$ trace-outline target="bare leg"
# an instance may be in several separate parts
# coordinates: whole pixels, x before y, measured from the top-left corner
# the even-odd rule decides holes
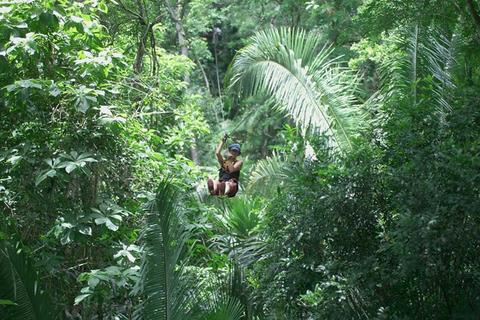
[[[210,178],[209,178],[207,182],[207,186],[210,193],[212,196],[214,193],[214,180]]]
[[[226,183],[222,181],[221,183],[219,180],[218,185],[218,195],[223,196],[225,193],[225,187]]]
[[[230,197],[234,197],[238,190],[238,186],[237,182],[236,182],[232,180],[232,181],[227,182],[228,187],[228,191],[227,191],[224,193]]]
[[[219,182],[218,180],[214,180],[214,182],[213,187],[214,185],[213,191],[213,195],[218,195],[219,186]]]
[[[231,184],[233,183],[229,181],[220,181],[209,178],[207,183],[208,189],[211,195],[215,195],[219,196],[228,195],[235,187],[236,186]]]
[[[224,184],[226,184],[225,188],[225,192],[223,193],[228,194],[229,192],[231,187],[231,183],[228,181]]]

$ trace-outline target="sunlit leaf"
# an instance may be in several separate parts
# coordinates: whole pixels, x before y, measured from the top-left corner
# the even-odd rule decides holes
[[[81,302],[86,298],[90,296],[92,294],[82,294],[74,298],[74,304],[77,305]]]

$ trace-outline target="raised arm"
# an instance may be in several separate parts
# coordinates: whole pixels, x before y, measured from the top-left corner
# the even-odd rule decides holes
[[[226,141],[228,137],[228,136],[226,133],[220,142],[217,146],[215,152],[215,154],[220,165],[220,166],[224,166],[223,165],[224,160],[221,154],[222,149],[224,144]]]
[[[230,171],[231,173],[234,172],[240,171],[243,164],[243,161],[239,160],[238,161],[237,160]]]

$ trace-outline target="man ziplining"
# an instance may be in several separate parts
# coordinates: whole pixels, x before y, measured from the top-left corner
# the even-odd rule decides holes
[[[237,160],[237,156],[241,154],[240,145],[237,143],[230,144],[228,147],[228,152],[225,159],[223,158],[221,153],[223,146],[228,138],[226,133],[215,150],[215,154],[220,165],[218,181],[209,178],[207,183],[210,194],[220,196],[226,195],[229,197],[234,197],[238,190],[238,184],[241,168],[243,163],[241,160]]]

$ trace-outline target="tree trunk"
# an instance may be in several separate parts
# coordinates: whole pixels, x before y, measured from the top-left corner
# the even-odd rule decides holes
[[[136,74],[140,74],[143,68],[143,58],[146,52],[146,41],[148,36],[149,30],[149,25],[146,21],[146,14],[145,9],[141,0],[137,0],[137,3],[139,11],[139,18],[140,22],[144,27],[140,36],[133,68]]]
[[[185,35],[185,32],[181,15],[179,11],[179,7],[177,2],[173,7],[168,0],[165,1],[168,10],[172,19],[174,23],[177,36],[178,46],[180,47],[180,51],[181,55],[188,57],[188,46]],[[190,152],[191,158],[194,162],[194,163],[199,164],[198,153],[196,146],[195,138],[190,148]],[[188,84],[190,84],[190,78],[188,74],[185,74],[184,81]]]
[[[177,41],[180,48],[180,54],[188,57],[188,49],[187,42],[185,36],[185,32],[182,19],[180,14],[179,9],[178,3],[175,3],[175,7],[171,5],[168,0],[165,1],[168,10],[172,19],[174,23],[177,37]],[[185,80],[188,84],[190,81],[189,76],[185,74]]]
[[[146,50],[145,47],[145,43],[148,33],[148,25],[140,37],[139,42],[140,43],[138,43],[136,55],[134,63],[134,71],[136,74],[140,74],[143,68],[143,58],[145,54]]]
[[[188,57],[188,48],[182,21],[180,19],[176,19],[175,21],[175,25],[178,39],[178,43],[181,51],[181,55]],[[191,158],[194,163],[198,165],[199,163],[196,139],[194,139],[190,148],[190,152]],[[188,74],[185,74],[184,80],[187,84],[188,86],[190,83],[190,78]]]

